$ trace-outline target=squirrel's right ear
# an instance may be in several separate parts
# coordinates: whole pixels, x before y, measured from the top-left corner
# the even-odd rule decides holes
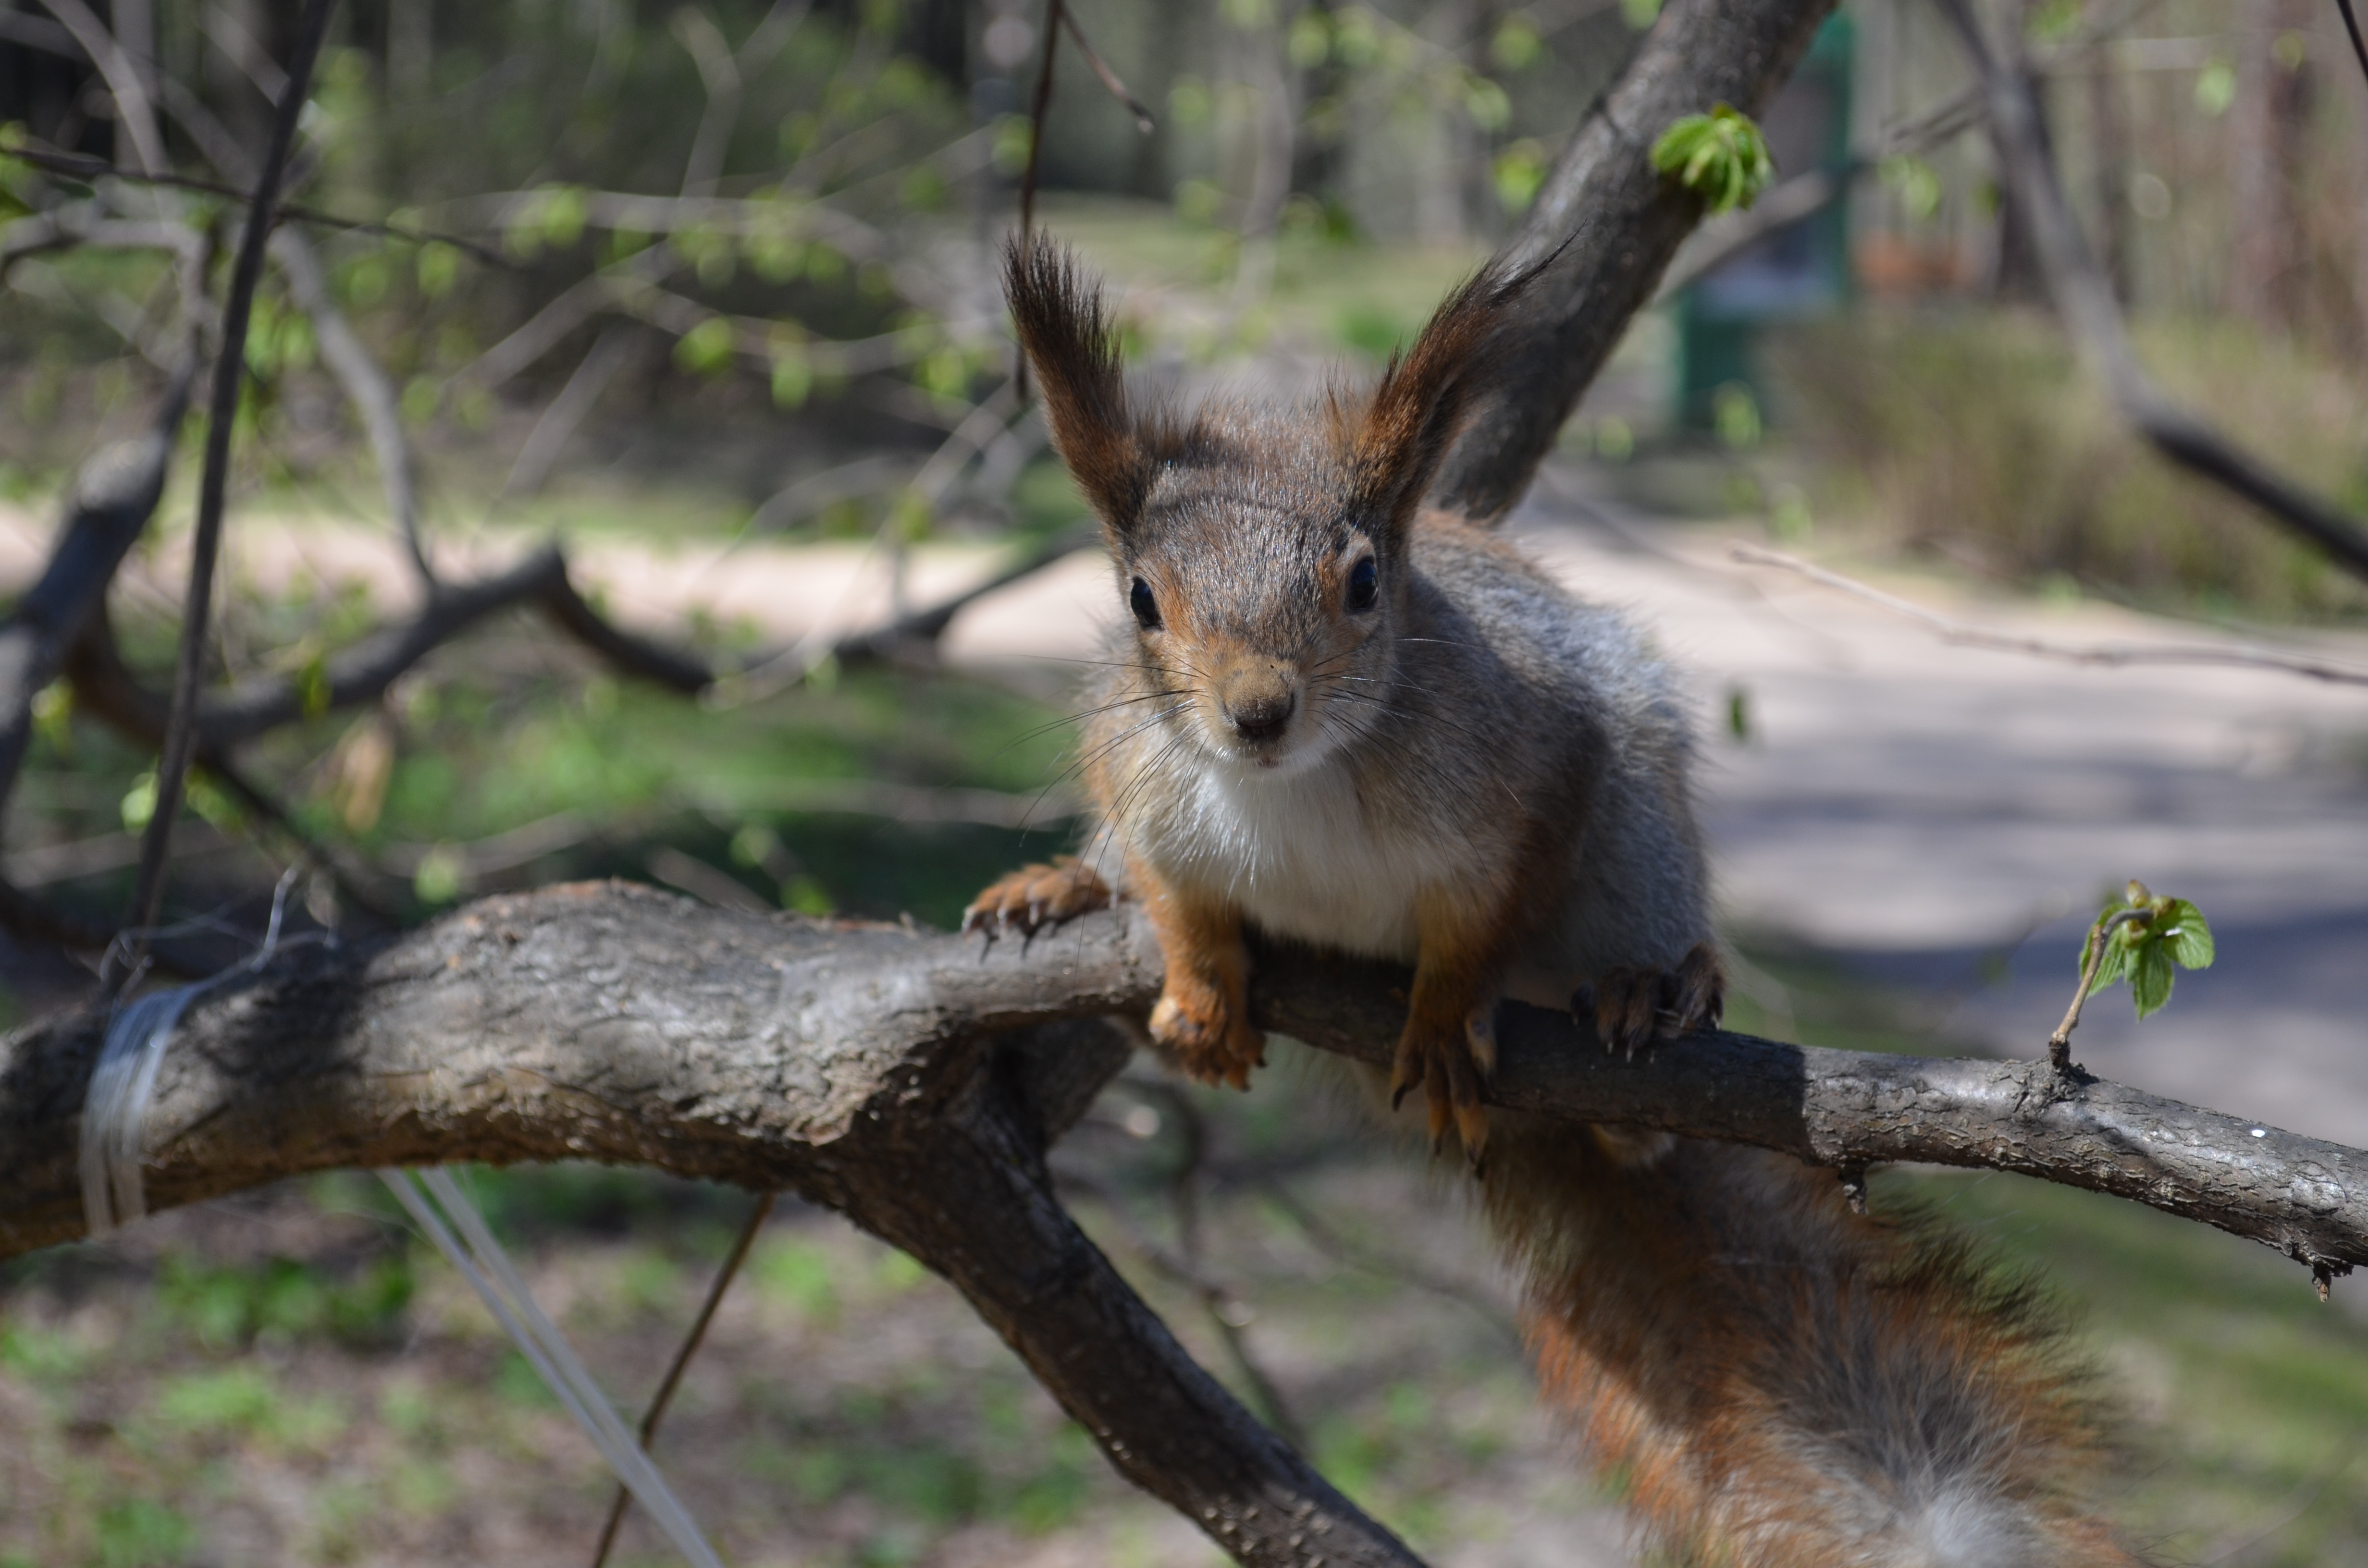
[[[1104,309],[1098,283],[1085,276],[1065,248],[1015,236],[1004,246],[1005,290],[1019,342],[1034,370],[1055,447],[1089,502],[1112,531],[1122,534],[1133,527],[1146,496],[1152,467],[1128,404],[1116,332]]]

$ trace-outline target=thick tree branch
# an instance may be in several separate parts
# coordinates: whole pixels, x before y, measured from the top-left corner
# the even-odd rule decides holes
[[[1702,199],[1653,170],[1647,151],[1671,121],[1723,100],[1756,114],[1786,77],[1831,6],[1831,0],[1669,0],[1622,73],[1592,108],[1554,165],[1506,255],[1540,261],[1567,241],[1567,249],[1533,290],[1520,329],[1508,335],[1496,397],[1452,451],[1432,489],[1435,504],[1476,518],[1494,519],[1517,503],[1573,408],[1702,215]]]
[[[2162,455],[2253,505],[2276,524],[2317,546],[2355,576],[2368,580],[2368,531],[2342,510],[2294,484],[2160,392],[2135,356],[2111,281],[2095,263],[2066,203],[2026,79],[1994,54],[1967,0],[1938,0],[1980,74],[1990,132],[2012,198],[2025,216],[2047,288],[2080,357],[2103,381],[2123,417]]]
[[[905,928],[734,915],[641,888],[594,884],[485,902],[375,949],[291,949],[257,978],[192,1009],[165,1064],[151,1118],[147,1192],[157,1209],[310,1169],[447,1161],[593,1158],[637,1163],[765,1190],[786,1187],[838,1209],[954,1281],[1129,1477],[1181,1510],[1245,1562],[1416,1565],[1417,1559],[1349,1505],[1199,1369],[1054,1200],[1041,1153],[1126,1060],[1125,1040],[1092,1016],[1142,1007],[1157,984],[1158,960],[1144,933],[1107,918],[1027,953]],[[78,1115],[105,1024],[98,1011],[53,1020],[0,1042],[0,1256],[81,1234]]]
[[[759,1188],[801,1178],[799,1162],[878,1119],[933,1116],[939,1085],[996,1032],[1149,1008],[1161,969],[1147,926],[1123,905],[1022,946],[892,927],[821,924],[728,914],[620,883],[487,900],[378,949],[291,952],[252,984],[193,1006],[159,1097],[150,1178],[162,1208],[315,1169],[373,1164],[593,1157]],[[2133,1199],[2249,1237],[2310,1264],[2368,1264],[2368,1155],[2102,1081],[2057,1077],[2044,1062],[1910,1058],[1801,1047],[1725,1032],[1686,1038],[1634,1062],[1604,1052],[1564,1014],[1508,1004],[1490,1102],[1509,1109],[1753,1143],[1836,1168],[1899,1160],[2008,1170]],[[79,1015],[43,1022],[0,1044],[0,1256],[80,1234],[73,1123],[100,1020]],[[1262,962],[1253,999],[1263,1025],[1326,1051],[1383,1066],[1404,1019],[1390,994],[1405,978],[1388,968],[1284,949]]]

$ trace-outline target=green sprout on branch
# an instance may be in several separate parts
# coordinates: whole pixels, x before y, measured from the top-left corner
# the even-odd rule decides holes
[[[1774,177],[1774,165],[1760,130],[1750,118],[1722,100],[1706,114],[1688,115],[1671,123],[1653,144],[1649,156],[1655,168],[1703,198],[1712,215],[1748,206]]]
[[[2068,1041],[2087,998],[2118,980],[2127,979],[2139,1019],[2161,1008],[2169,999],[2177,970],[2210,967],[2216,954],[2212,932],[2202,912],[2190,901],[2155,894],[2135,879],[2127,884],[2123,901],[2108,903],[2083,937],[2079,956],[2080,985],[2062,1023],[2050,1040],[2051,1061],[2060,1070],[2069,1067]]]

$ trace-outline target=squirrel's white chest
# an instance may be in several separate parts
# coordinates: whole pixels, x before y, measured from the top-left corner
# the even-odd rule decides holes
[[[1420,890],[1452,875],[1452,845],[1417,842],[1373,827],[1346,769],[1321,766],[1275,779],[1219,762],[1186,773],[1176,790],[1129,824],[1129,837],[1165,877],[1220,893],[1263,930],[1334,949],[1411,963],[1419,948],[1415,903]]]

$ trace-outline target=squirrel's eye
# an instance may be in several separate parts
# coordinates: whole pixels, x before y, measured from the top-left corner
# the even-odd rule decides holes
[[[1130,608],[1140,625],[1146,630],[1156,630],[1162,625],[1159,609],[1151,589],[1144,580],[1139,576],[1133,579],[1129,598]]]
[[[1348,608],[1352,611],[1360,612],[1372,609],[1376,603],[1378,591],[1378,571],[1374,557],[1368,556],[1360,560],[1352,569],[1349,579],[1347,596]]]

